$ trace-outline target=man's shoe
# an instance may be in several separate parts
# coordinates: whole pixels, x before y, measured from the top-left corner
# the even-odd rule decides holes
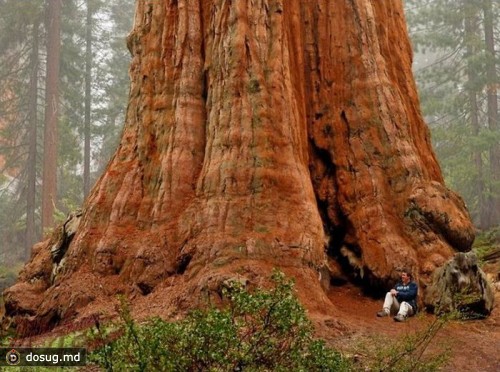
[[[382,311],[377,312],[376,316],[379,317],[385,317],[389,315],[389,313],[384,310],[380,310]]]
[[[404,322],[406,319],[406,317],[402,315],[399,314],[394,317],[394,321],[399,322]]]

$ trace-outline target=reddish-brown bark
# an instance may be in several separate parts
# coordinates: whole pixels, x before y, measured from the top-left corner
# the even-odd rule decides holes
[[[431,273],[455,252],[469,250],[475,235],[462,199],[446,188],[430,144],[428,130],[423,121],[411,70],[411,51],[400,1],[354,0],[279,1],[147,0],[138,2],[134,29],[127,42],[134,58],[130,70],[132,81],[127,116],[121,143],[107,169],[87,199],[79,227],[61,262],[55,264],[49,249],[62,238],[55,235],[50,242],[39,244],[18,283],[6,292],[6,310],[22,327],[46,328],[62,319],[84,316],[105,309],[119,292],[135,297],[134,307],[169,316],[178,309],[193,306],[200,293],[214,291],[225,278],[240,276],[257,283],[275,266],[296,277],[300,296],[312,312],[334,311],[320,286],[329,284],[329,276],[357,280],[374,288],[391,281],[403,266],[414,270],[424,287]],[[50,273],[57,266],[57,276]]]

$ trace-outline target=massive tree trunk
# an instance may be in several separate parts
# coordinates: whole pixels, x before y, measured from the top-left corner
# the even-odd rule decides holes
[[[133,57],[130,73],[132,79],[126,122],[120,146],[86,202],[75,237],[65,226],[49,241],[35,246],[34,256],[21,275],[19,283],[6,292],[6,313],[16,318],[21,331],[41,331],[64,319],[81,318],[112,305],[118,292],[133,296],[135,309],[147,306],[149,314],[170,315],[179,309],[194,306],[199,293],[214,291],[228,276],[242,276],[256,283],[274,266],[297,279],[298,292],[312,312],[332,309],[320,284],[328,285],[328,275],[352,280],[376,290],[398,276],[397,268],[412,268],[424,287],[435,268],[443,264],[457,250],[468,251],[475,235],[462,199],[445,187],[422,117],[411,71],[412,54],[400,1],[347,0],[249,0],[243,1],[147,0],[138,2],[134,28],[127,41]]]

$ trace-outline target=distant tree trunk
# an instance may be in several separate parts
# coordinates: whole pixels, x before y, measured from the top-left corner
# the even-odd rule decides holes
[[[91,92],[92,70],[92,19],[93,13],[91,0],[87,0],[86,29],[86,61],[85,65],[86,69],[85,80],[85,113],[84,136],[84,164],[83,185],[84,197],[87,197],[90,191],[90,162],[91,158],[90,153],[91,127]]]
[[[86,201],[78,231],[71,241],[61,231],[41,246],[17,285],[5,292],[7,314],[15,315],[25,331],[44,331],[60,321],[113,308],[117,292],[134,296],[134,309],[147,308],[149,314],[169,315],[195,305],[203,293],[216,291],[226,278],[243,277],[258,284],[276,266],[296,278],[299,295],[313,312],[331,312],[333,308],[321,286],[328,287],[330,277],[343,276],[375,291],[383,289],[400,275],[397,270],[407,266],[425,286],[433,272],[457,251],[469,251],[475,234],[462,199],[445,187],[419,107],[419,102],[411,70],[412,58],[401,1],[357,0],[283,0],[253,1],[144,0],[137,3],[134,29],[127,40],[133,57],[130,72],[132,80],[125,126],[120,146]],[[51,256],[50,247],[60,240],[64,258]]]
[[[478,16],[470,14],[466,17],[464,23],[464,39],[466,44],[467,54],[467,90],[470,118],[469,117],[473,135],[477,138],[480,133],[479,110],[477,94],[477,72],[472,61],[473,56],[477,55],[478,23]],[[483,228],[489,225],[489,207],[486,203],[485,196],[485,184],[484,179],[482,153],[481,149],[475,149],[473,157],[474,166],[477,176],[475,180],[476,190],[478,200],[479,222],[479,227]]]
[[[25,255],[25,259],[28,259],[31,253],[31,248],[36,241],[37,237],[36,228],[36,163],[37,153],[37,131],[38,121],[37,117],[38,105],[38,88],[39,66],[39,19],[37,16],[33,24],[32,37],[33,43],[30,60],[31,71],[30,80],[30,86],[29,109],[28,113],[29,117],[29,125],[28,140],[29,146],[27,164],[27,187],[26,222]]]
[[[52,227],[54,207],[56,202],[57,184],[57,128],[59,112],[59,90],[60,42],[60,29],[62,0],[48,0],[48,28],[46,80],[44,143],[43,157],[42,200],[42,229]]]
[[[497,71],[497,55],[495,49],[493,17],[493,8],[491,0],[484,0],[483,6],[484,14],[484,24],[486,51],[488,56],[486,73],[487,81],[487,106],[488,126],[491,132],[496,133],[500,133],[499,115],[498,108],[498,96],[497,94],[499,81]],[[489,198],[489,209],[491,214],[489,223],[487,227],[491,227],[500,224],[500,190],[498,185],[500,185],[500,145],[498,141],[492,145],[490,152],[490,168],[492,189]]]

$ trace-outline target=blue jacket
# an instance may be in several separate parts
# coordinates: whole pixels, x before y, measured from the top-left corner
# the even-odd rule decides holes
[[[400,303],[404,301],[405,302],[409,303],[412,307],[415,313],[417,312],[417,305],[416,300],[418,292],[418,287],[416,283],[411,281],[406,285],[399,281],[393,288],[398,292],[396,298]]]

